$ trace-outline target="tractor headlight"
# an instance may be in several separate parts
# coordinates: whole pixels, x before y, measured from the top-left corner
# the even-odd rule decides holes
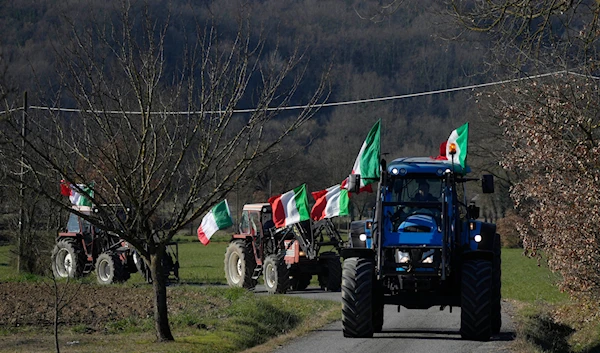
[[[408,263],[410,259],[409,257],[409,253],[398,250],[397,249],[396,256],[396,262],[399,263]]]
[[[366,234],[364,233],[363,233],[359,235],[359,240],[363,242],[365,242],[367,238]]]
[[[433,263],[433,259],[435,252],[435,250],[429,250],[422,255],[422,261],[420,261],[424,264],[429,264]]]
[[[480,243],[482,240],[482,236],[478,234],[479,235],[475,235],[473,239],[476,241],[474,242]]]

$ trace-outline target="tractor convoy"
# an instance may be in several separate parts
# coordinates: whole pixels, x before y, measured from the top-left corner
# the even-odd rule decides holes
[[[139,271],[147,281],[151,282],[149,268],[136,250],[114,233],[103,231],[75,213],[70,213],[67,226],[64,232],[59,232],[51,255],[52,269],[55,278],[79,277],[84,276],[95,270],[98,283],[103,285],[118,282],[125,282],[130,278],[130,274]],[[178,259],[178,250],[176,242],[167,246],[164,264],[166,280],[177,281],[179,264]],[[72,206],[73,210],[85,215],[93,215],[94,209],[90,206]]]
[[[485,341],[501,330],[500,305],[500,241],[495,225],[478,221],[479,208],[467,202],[465,182],[479,180],[465,177],[469,169],[447,161],[429,158],[399,158],[386,165],[385,159],[381,161],[381,171],[373,220],[352,222],[349,247],[343,249],[342,312],[343,333],[345,337],[372,337],[373,333],[381,332],[384,319],[384,305],[396,305],[411,309],[426,309],[434,306],[447,307],[461,307],[460,335],[465,339]],[[493,178],[488,175],[481,178],[483,193],[493,193]],[[350,175],[350,190],[356,189],[358,176]]]
[[[315,275],[322,290],[342,292],[342,327],[344,337],[371,337],[383,329],[385,304],[412,309],[427,309],[438,305],[439,309],[461,307],[460,335],[465,339],[485,341],[501,329],[501,258],[500,239],[494,224],[478,221],[480,209],[467,199],[466,183],[480,180],[483,193],[494,193],[494,181],[491,175],[476,178],[466,177],[470,170],[463,162],[455,162],[457,146],[448,140],[449,156],[400,158],[387,163],[383,159],[374,163],[375,168],[379,163],[379,174],[368,183],[378,181],[372,219],[350,222],[346,243],[329,217],[315,222],[311,219],[275,227],[271,203],[246,204],[243,208],[238,232],[232,235],[224,257],[224,271],[228,286],[254,289],[261,277],[269,294],[306,290]],[[52,255],[53,272],[56,277],[77,277],[96,271],[98,282],[104,284],[126,281],[133,272],[139,271],[149,280],[149,271],[137,252],[115,234],[99,230],[74,212],[69,219],[66,232],[59,233]],[[166,276],[177,278],[179,265],[176,245],[167,249]],[[350,174],[345,187],[351,193],[359,193],[364,185],[359,174]],[[74,206],[79,213],[89,215],[93,211],[91,207]]]

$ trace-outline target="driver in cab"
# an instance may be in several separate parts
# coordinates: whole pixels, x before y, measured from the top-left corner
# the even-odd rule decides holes
[[[437,201],[439,200],[429,193],[430,186],[429,185],[426,181],[420,181],[418,187],[417,192],[413,198],[410,200],[416,202],[433,201]]]

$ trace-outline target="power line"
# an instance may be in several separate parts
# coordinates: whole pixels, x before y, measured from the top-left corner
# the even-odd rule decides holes
[[[585,75],[565,70],[513,79],[503,80],[486,83],[436,90],[423,92],[366,99],[308,105],[300,105],[284,107],[276,107],[259,109],[262,111],[285,111],[312,108],[332,107],[359,104],[378,102],[419,97],[460,91],[465,90],[471,90],[486,87],[535,79],[562,74],[567,74],[595,79],[600,79],[600,77]],[[28,106],[29,109],[66,112],[71,113],[79,113],[83,112],[88,113],[116,115],[120,114],[133,115],[141,115],[143,112],[135,111],[123,111],[113,110],[109,111],[99,110],[87,110],[71,108],[63,108],[39,106]],[[207,111],[189,111],[167,112],[150,112],[151,115],[182,115],[213,114],[220,114],[228,112],[224,110],[211,110]],[[255,108],[228,111],[232,113],[250,113],[260,110]],[[17,111],[24,108],[18,108],[5,111],[0,111],[0,114],[4,114]]]

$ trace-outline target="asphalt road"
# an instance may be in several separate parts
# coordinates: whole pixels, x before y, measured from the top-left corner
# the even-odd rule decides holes
[[[372,339],[344,338],[340,321],[328,325],[307,335],[294,340],[287,344],[274,350],[275,353],[303,353],[307,352],[324,353],[350,353],[425,352],[429,353],[442,352],[446,353],[451,352],[510,352],[509,347],[511,342],[514,338],[514,326],[505,309],[508,304],[503,303],[502,329],[500,333],[487,342],[479,342],[462,340],[459,333],[460,321],[460,308],[453,308],[452,313],[446,308],[443,312],[436,307],[425,310],[409,310],[402,307],[399,313],[396,306],[386,305],[385,310],[383,332],[374,334]],[[341,301],[341,293],[328,293],[315,288],[300,292],[292,292],[288,294],[307,298]],[[262,292],[263,288],[257,287],[256,292]]]

